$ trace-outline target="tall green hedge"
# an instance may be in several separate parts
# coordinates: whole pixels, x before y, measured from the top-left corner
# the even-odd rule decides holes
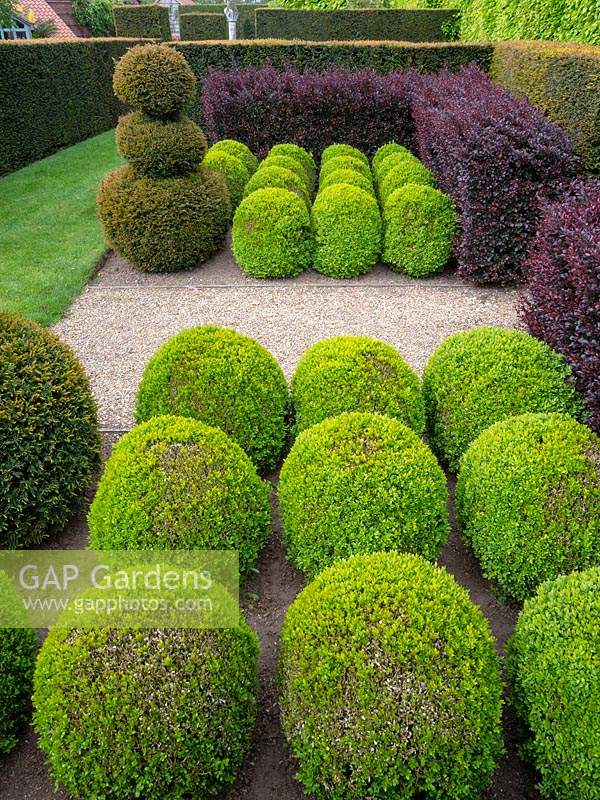
[[[228,26],[227,21],[224,15],[218,15],[214,13],[191,13],[180,15],[180,40],[189,41],[224,40],[228,40]]]
[[[423,42],[446,41],[449,37],[447,33],[457,16],[458,11],[445,9],[405,9],[385,8],[343,9],[328,11],[264,8],[256,10],[256,38],[273,39],[298,39],[308,41],[326,41],[330,40],[345,41],[361,40],[376,41],[389,40],[411,42]]]
[[[256,5],[252,3],[238,3],[237,6],[239,16],[237,24],[237,39],[244,39],[255,38],[255,30],[256,22],[255,17],[256,9]],[[219,16],[221,19],[225,20],[223,3],[216,2],[214,3],[200,3],[192,5],[180,5],[180,25],[183,21],[183,17],[196,14],[209,14]],[[225,37],[220,37],[228,39],[226,22],[225,23]]]
[[[144,37],[167,41],[171,40],[171,32],[169,18],[169,12],[166,7],[155,4],[149,5],[118,5],[113,8],[113,12],[116,34],[121,37]]]
[[[16,170],[63,147],[76,143],[113,127],[123,108],[114,95],[112,81],[115,61],[140,40],[94,39],[61,40],[36,40],[7,41],[0,44],[0,75],[7,76],[0,111],[0,175]]]

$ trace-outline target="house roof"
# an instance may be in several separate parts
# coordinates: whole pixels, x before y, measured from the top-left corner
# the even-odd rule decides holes
[[[46,0],[22,0],[22,5],[26,13],[29,9],[35,16],[35,21],[38,22],[51,20],[56,26],[56,37],[67,38],[77,38],[75,33],[73,32],[59,15],[50,5]]]

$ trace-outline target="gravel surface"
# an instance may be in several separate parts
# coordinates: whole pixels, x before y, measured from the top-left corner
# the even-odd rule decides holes
[[[452,332],[481,325],[516,326],[517,291],[473,287],[462,283],[452,274],[445,274],[432,281],[411,280],[381,267],[361,281],[341,282],[311,273],[290,281],[252,281],[245,278],[234,264],[228,249],[201,269],[172,276],[144,276],[134,270],[124,261],[111,257],[67,315],[54,329],[75,349],[90,377],[98,403],[102,428],[130,428],[136,390],[143,368],[158,346],[183,328],[210,323],[226,326],[257,339],[272,352],[289,378],[303,351],[317,340],[339,334],[361,334],[377,337],[395,346],[413,368],[420,372],[435,347]],[[200,284],[212,269],[212,276],[206,285]],[[173,282],[186,278],[188,285]]]

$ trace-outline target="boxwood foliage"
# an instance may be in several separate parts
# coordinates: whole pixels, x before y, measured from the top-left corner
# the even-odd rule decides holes
[[[310,204],[310,196],[305,176],[301,176],[289,169],[263,161],[255,173],[247,183],[244,194],[245,197],[260,189],[271,188],[279,188],[295,194],[302,199],[307,206]]]
[[[245,164],[241,159],[222,150],[210,148],[203,160],[203,165],[207,168],[222,174],[226,181],[229,194],[232,212],[236,209],[242,199],[245,187],[248,182],[250,176],[247,168]]]
[[[390,156],[383,162],[381,169],[383,176],[378,182],[378,191],[382,207],[386,204],[388,197],[396,190],[408,184],[414,184],[435,187],[436,183],[434,176],[421,162],[413,158],[408,158],[400,160],[402,156]],[[391,168],[385,169],[389,163]]]
[[[413,554],[379,553],[344,559],[321,573],[297,598],[287,613],[282,632],[279,680],[281,688],[280,703],[285,734],[299,763],[298,776],[308,793],[320,800],[378,800],[415,797],[476,798],[488,783],[502,749],[501,726],[501,680],[492,637],[483,614],[450,575]]]
[[[88,487],[99,464],[100,450],[96,406],[87,378],[73,351],[54,334],[31,321],[5,313],[0,313],[0,393],[2,408],[0,415],[0,548],[28,548],[63,528]]]
[[[531,595],[540,583],[564,573],[600,564],[600,541],[598,523],[600,516],[600,439],[587,427],[567,416],[559,414],[527,414],[503,420],[482,432],[462,457],[457,487],[457,508],[463,536],[480,561],[484,575],[496,583],[504,593],[520,602]]]
[[[343,156],[354,158],[364,162],[367,166],[369,164],[367,156],[362,151],[355,147],[344,143],[335,143],[325,148],[321,155],[321,167],[330,160],[337,157]]]
[[[309,175],[305,167],[299,160],[292,156],[286,156],[274,154],[268,154],[261,164],[261,168],[267,167],[281,167],[294,173],[302,180],[309,195],[312,195],[314,181],[310,180]]]
[[[396,142],[388,142],[377,149],[373,157],[372,163],[374,175],[377,176],[379,168],[383,162],[389,155],[396,154],[401,154],[406,156],[410,156],[412,155],[406,147]]]
[[[270,518],[269,485],[258,477],[251,461],[241,448],[222,431],[190,418],[165,416],[155,417],[133,429],[119,441],[107,463],[88,516],[91,547],[98,550],[154,550],[165,549],[188,550],[197,549],[234,550],[239,553],[241,575],[245,575],[254,565],[267,535]]]
[[[279,143],[270,148],[269,155],[274,156],[276,155],[289,156],[300,162],[303,166],[310,180],[312,186],[316,175],[316,166],[314,158],[310,152],[304,148],[296,144],[288,143]]]
[[[383,212],[384,224],[384,243],[382,260],[395,270],[414,277],[426,277],[443,269],[451,258],[453,242],[458,230],[458,219],[453,201],[445,194],[430,186],[410,183],[396,189],[386,198]],[[388,173],[388,178],[396,173],[395,169]]]
[[[336,278],[347,278],[367,273],[378,261],[381,254],[382,244],[382,222],[377,201],[374,196],[362,188],[345,184],[336,184],[320,190],[312,208],[312,221],[315,238],[315,249],[314,268],[320,273]],[[328,162],[327,166],[345,159],[337,158]]]
[[[358,186],[374,196],[375,194],[372,180],[366,177],[362,174],[350,169],[339,169],[329,173],[321,182],[321,187],[322,190],[334,185],[343,184],[347,184],[353,186]]]
[[[313,260],[314,242],[308,210],[304,199],[293,192],[283,188],[265,188],[255,190],[242,201],[234,216],[232,234],[232,250],[236,262],[244,272],[255,277],[274,278],[295,276],[311,266]],[[260,169],[251,180],[259,176]],[[275,171],[281,168],[273,167]]]
[[[339,155],[331,158],[322,163],[320,171],[320,181],[326,178],[331,172],[342,169],[349,169],[363,175],[367,178],[371,178],[371,170],[366,160],[348,155]]]
[[[256,712],[258,639],[242,618],[237,627],[217,629],[154,629],[53,627],[42,648],[35,673],[34,722],[54,780],[75,797],[101,797],[111,800],[126,797],[143,797],[147,800],[179,800],[184,797],[209,797],[233,783],[249,745]]]
[[[492,424],[508,417],[531,412],[553,412],[566,413],[578,419],[583,413],[583,402],[571,384],[572,374],[563,357],[542,342],[521,331],[483,326],[467,332],[455,333],[442,342],[427,362],[423,376],[423,394],[429,439],[434,449],[452,470],[457,470],[460,458],[474,439]]]
[[[418,435],[396,419],[369,413],[345,413],[314,425],[299,435],[282,467],[278,491],[288,556],[310,579],[336,561],[352,555],[393,550],[416,553],[430,560],[434,559],[448,535],[447,494],[445,477],[434,456]]]
[[[214,143],[211,147],[211,151],[224,151],[231,155],[235,156],[243,161],[250,175],[254,174],[258,166],[258,159],[245,143],[231,139],[223,139]]]
[[[296,434],[327,418],[346,412],[362,411],[383,414],[396,418],[420,435],[424,429],[424,413],[419,378],[395,349],[383,341],[363,336],[337,336],[317,342],[306,351],[299,360],[291,382],[291,392]]]
[[[220,428],[244,449],[256,466],[267,469],[275,466],[284,443],[288,402],[288,387],[280,367],[270,353],[257,342],[232,330],[213,326],[199,326],[182,331],[160,347],[147,364],[138,390],[135,415],[138,423],[156,416],[170,414],[195,418],[209,425]]]
[[[598,726],[598,714],[600,707],[600,684],[598,671],[600,568],[596,567],[582,572],[563,576],[542,585],[535,596],[526,601],[514,633],[507,646],[509,676],[512,684],[514,704],[518,714],[529,730],[530,735],[524,750],[542,775],[539,787],[543,796],[549,800],[595,800],[599,795],[597,755],[600,749],[600,730]]]

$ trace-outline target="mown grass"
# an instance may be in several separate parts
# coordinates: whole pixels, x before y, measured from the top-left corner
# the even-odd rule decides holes
[[[0,179],[0,309],[25,316],[47,325],[59,320],[82,289],[106,248],[96,212],[96,195],[99,182],[103,175],[122,162],[115,149],[114,131],[108,131],[39,161]]]

